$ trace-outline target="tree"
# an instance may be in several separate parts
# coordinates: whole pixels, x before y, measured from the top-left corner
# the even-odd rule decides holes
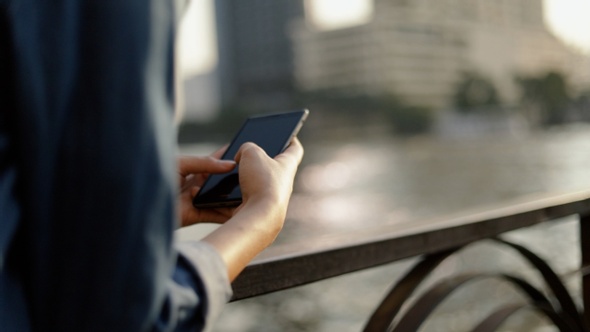
[[[454,97],[454,105],[461,113],[470,113],[482,108],[489,108],[500,104],[497,91],[493,83],[489,80],[478,74],[472,72],[468,72],[463,75],[464,76],[458,85]]]
[[[397,134],[406,136],[418,134],[426,133],[431,129],[434,118],[430,109],[423,107],[419,107],[408,105],[393,94],[382,94],[378,95],[356,94],[350,92],[340,91],[317,91],[303,96],[305,105],[313,105],[314,109],[321,109],[324,115],[333,117],[340,122],[348,121],[350,125],[358,126],[369,125],[377,123],[388,124]]]
[[[539,116],[542,125],[546,126],[565,123],[566,119],[568,105],[571,100],[567,82],[563,74],[556,72],[549,72],[538,77],[532,77],[518,78],[517,81],[520,84],[522,92],[522,102],[526,105],[532,106],[540,112]]]

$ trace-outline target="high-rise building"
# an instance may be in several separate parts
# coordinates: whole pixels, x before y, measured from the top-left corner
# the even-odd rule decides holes
[[[294,62],[291,42],[288,30],[292,19],[303,17],[303,5],[301,0],[216,0],[215,5],[219,60],[218,65],[218,79],[220,86],[220,96],[222,107],[238,103],[252,107],[280,107],[287,103],[295,87],[294,74]]]
[[[301,19],[292,30],[297,80],[302,91],[339,90],[364,94],[393,94],[412,104],[437,108],[450,106],[456,88],[464,73],[473,72],[490,79],[495,85],[504,101],[515,101],[519,94],[515,80],[516,75],[531,75],[555,69],[566,74],[578,84],[582,84],[584,79],[579,75],[581,62],[588,66],[588,57],[572,51],[549,32],[545,26],[542,0],[374,0],[374,12],[372,20],[363,25],[337,30],[320,31]]]

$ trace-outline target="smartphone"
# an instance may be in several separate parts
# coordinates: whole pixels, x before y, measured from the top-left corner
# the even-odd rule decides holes
[[[297,134],[309,114],[308,110],[304,109],[298,111],[258,116],[251,117],[247,119],[231,142],[221,159],[233,160],[241,145],[247,142],[252,142],[258,145],[272,158],[284,151],[291,141]],[[232,172],[221,174],[213,174],[209,176],[193,200],[193,205],[197,208],[212,208],[234,206],[241,204],[242,200],[242,194],[239,185],[238,166]]]

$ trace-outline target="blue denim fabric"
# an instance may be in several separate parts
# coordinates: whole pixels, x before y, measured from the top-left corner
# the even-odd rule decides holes
[[[105,331],[202,330],[229,295],[227,276],[221,260],[211,247],[199,243],[179,256],[172,243],[175,220],[176,175],[175,170],[175,133],[172,120],[173,98],[173,45],[176,13],[172,1],[150,0],[58,0],[52,1],[0,0],[0,326],[2,331]]]

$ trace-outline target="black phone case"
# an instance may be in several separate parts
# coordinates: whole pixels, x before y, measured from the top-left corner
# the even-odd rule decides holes
[[[228,191],[223,189],[239,187],[237,169],[229,174],[219,175],[212,175],[206,180],[201,189],[193,199],[193,205],[197,208],[213,208],[237,206],[242,203],[241,191],[239,196],[232,196],[229,194],[216,194],[211,191],[217,190],[223,192]],[[272,157],[285,150],[291,141],[297,134],[301,128],[309,113],[307,109],[299,111],[282,113],[277,113],[251,117],[247,119],[232,140],[228,148],[221,159],[233,159],[234,156],[227,156],[235,149],[236,141],[247,127],[250,121],[265,120],[272,120],[273,117],[293,117],[297,119],[294,126],[290,128],[290,132],[282,138],[284,142],[281,149],[275,153],[266,152]],[[214,187],[209,188],[210,181],[218,181]],[[223,176],[224,178],[219,180],[218,176]]]

